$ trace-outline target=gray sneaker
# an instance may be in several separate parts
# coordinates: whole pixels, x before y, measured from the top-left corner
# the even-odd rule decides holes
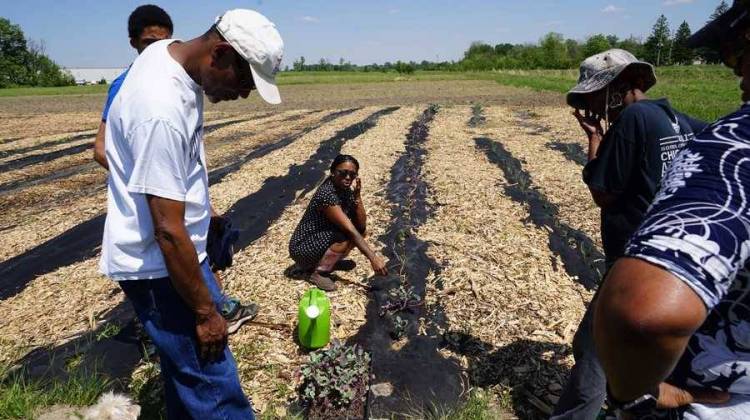
[[[254,303],[243,304],[235,299],[229,299],[222,309],[222,315],[228,323],[228,334],[233,334],[238,331],[243,324],[255,318],[259,311],[259,306]]]

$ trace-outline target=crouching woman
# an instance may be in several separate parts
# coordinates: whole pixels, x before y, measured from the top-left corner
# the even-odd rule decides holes
[[[358,176],[359,164],[355,158],[349,155],[337,155],[330,168],[330,176],[322,183],[313,196],[302,218],[292,235],[289,246],[290,255],[297,265],[297,269],[310,274],[309,281],[322,290],[333,291],[337,287],[329,275],[336,270],[351,270],[355,262],[342,260],[354,247],[358,248],[370,261],[375,274],[386,275],[387,271],[384,260],[372,250],[364,240],[366,229],[366,212],[360,196],[361,188],[361,181]]]

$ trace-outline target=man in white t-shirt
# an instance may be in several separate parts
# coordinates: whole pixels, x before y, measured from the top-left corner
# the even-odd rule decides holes
[[[283,42],[273,23],[257,12],[237,8],[222,15],[206,34],[189,41],[165,40],[154,43],[136,59],[110,109],[107,122],[105,151],[110,171],[108,182],[108,210],[104,233],[100,270],[119,283],[159,351],[168,418],[253,418],[252,409],[241,388],[233,356],[227,346],[227,325],[217,306],[218,287],[206,260],[206,241],[211,212],[209,203],[207,170],[203,142],[203,93],[212,102],[245,98],[255,88],[268,103],[278,104],[281,100],[274,81],[283,54]]]

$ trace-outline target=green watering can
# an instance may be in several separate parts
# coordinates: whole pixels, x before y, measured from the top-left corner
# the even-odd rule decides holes
[[[329,300],[323,291],[317,288],[311,288],[305,292],[299,304],[298,321],[298,336],[300,344],[304,347],[310,349],[315,349],[323,347],[328,344],[330,337],[330,304]]]

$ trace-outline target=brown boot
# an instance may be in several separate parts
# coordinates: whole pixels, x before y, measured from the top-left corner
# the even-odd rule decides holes
[[[316,271],[310,275],[309,280],[310,282],[320,289],[326,291],[336,291],[336,286],[332,279]]]

